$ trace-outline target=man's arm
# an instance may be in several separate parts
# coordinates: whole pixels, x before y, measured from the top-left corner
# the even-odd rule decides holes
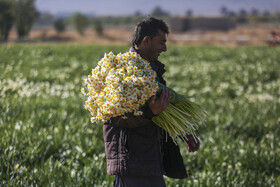
[[[106,123],[104,124],[111,125],[115,125],[120,127],[133,128],[139,127],[142,126],[149,124],[154,116],[161,112],[165,110],[169,103],[171,98],[171,95],[167,88],[163,89],[163,90],[159,99],[155,100],[155,96],[152,96],[151,98],[148,106],[142,108],[143,115],[139,116],[136,116],[131,113],[127,114],[126,115],[127,119],[123,119],[121,116],[112,118]]]

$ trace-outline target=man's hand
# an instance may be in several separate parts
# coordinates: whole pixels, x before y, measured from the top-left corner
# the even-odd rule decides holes
[[[168,105],[170,102],[171,97],[171,93],[169,92],[167,88],[164,88],[162,91],[160,98],[157,100],[155,100],[155,95],[151,97],[149,104],[149,106],[153,113],[155,115],[165,110]]]
[[[190,135],[186,135],[186,141],[188,145],[188,151],[190,152],[194,152],[198,150],[200,146],[200,142],[198,138],[196,136],[189,134]]]

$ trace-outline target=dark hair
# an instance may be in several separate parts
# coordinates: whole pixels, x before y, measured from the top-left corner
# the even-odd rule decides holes
[[[134,34],[132,40],[132,47],[139,46],[141,42],[145,36],[148,36],[152,38],[156,36],[158,33],[158,28],[167,34],[169,34],[169,32],[167,24],[162,20],[157,19],[153,17],[149,17],[137,23],[137,25],[135,28]]]

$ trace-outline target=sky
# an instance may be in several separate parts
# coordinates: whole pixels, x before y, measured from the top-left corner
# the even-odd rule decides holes
[[[99,16],[108,15],[112,16],[133,15],[136,11],[140,11],[142,14],[146,15],[150,13],[156,6],[160,6],[164,10],[168,12],[172,15],[184,15],[187,10],[190,9],[192,10],[194,15],[200,15],[215,16],[220,14],[220,8],[223,6],[227,7],[229,10],[238,11],[242,8],[248,11],[250,11],[253,7],[261,11],[267,10],[272,12],[276,11],[280,11],[280,0],[36,0],[36,6],[40,12],[49,12],[53,14],[62,13],[80,12],[94,15]]]

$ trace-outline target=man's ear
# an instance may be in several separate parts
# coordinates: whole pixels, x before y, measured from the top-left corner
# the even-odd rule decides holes
[[[148,43],[151,41],[151,37],[149,36],[145,36],[142,41],[144,45],[150,44]]]

